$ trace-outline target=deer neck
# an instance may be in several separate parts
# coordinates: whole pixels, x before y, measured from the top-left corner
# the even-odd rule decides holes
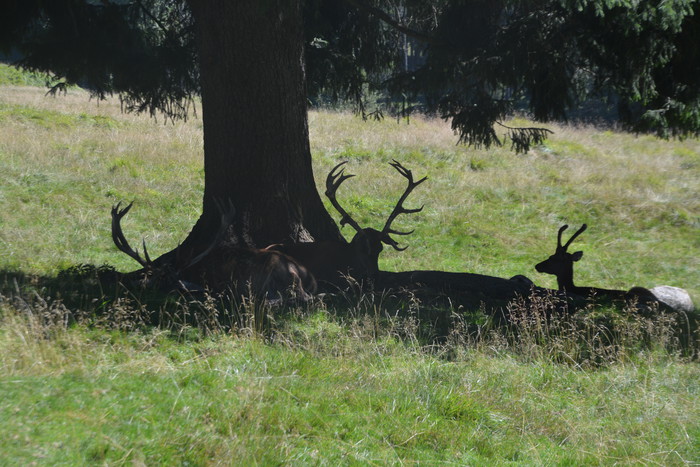
[[[575,293],[578,288],[574,285],[573,278],[573,264],[572,266],[557,276],[558,289],[563,292],[564,290]]]

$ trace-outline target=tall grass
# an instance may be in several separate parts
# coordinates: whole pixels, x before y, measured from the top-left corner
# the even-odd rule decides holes
[[[90,102],[85,93],[72,88],[65,97],[46,98],[42,89],[0,85],[0,402],[0,453],[8,464],[219,464],[223,463],[312,464],[642,464],[680,465],[700,462],[700,367],[694,359],[697,344],[687,332],[696,317],[593,307],[573,315],[558,315],[555,296],[511,303],[512,324],[497,327],[481,312],[423,302],[418,298],[356,292],[302,305],[271,309],[250,297],[165,297],[119,287],[112,266],[128,271],[137,266],[111,245],[108,211],[114,201],[135,199],[139,207],[124,224],[130,238],[146,237],[152,254],[171,249],[185,237],[198,214],[202,190],[202,125],[198,119],[172,124],[120,113],[118,101]],[[525,156],[502,149],[474,151],[457,145],[445,122],[414,117],[409,125],[392,122],[362,122],[348,113],[310,112],[313,164],[319,182],[338,160],[350,160],[348,170],[359,175],[343,185],[338,196],[363,226],[381,226],[406,182],[386,164],[394,158],[430,180],[417,189],[406,204],[426,205],[424,212],[399,220],[402,226],[416,229],[405,252],[384,251],[381,259],[384,270],[439,269],[501,275],[527,274],[539,285],[554,287],[554,279],[534,272],[533,265],[552,253],[559,225],[589,223],[589,229],[575,244],[586,253],[576,267],[578,284],[622,288],[668,284],[687,288],[697,303],[700,290],[700,144],[697,140],[663,141],[588,127],[553,126],[554,137]]]
[[[113,464],[192,463],[198,465],[225,463],[446,463],[607,464],[616,462],[679,465],[698,461],[700,453],[699,365],[686,362],[660,345],[672,341],[673,325],[663,319],[648,320],[635,315],[613,340],[599,335],[605,329],[588,316],[581,323],[570,320],[548,321],[529,310],[512,330],[471,325],[455,312],[449,336],[440,344],[425,345],[421,330],[421,307],[416,304],[405,316],[394,315],[389,305],[366,296],[339,308],[316,307],[293,310],[273,324],[264,340],[249,324],[233,328],[173,326],[169,328],[143,326],[143,307],[132,301],[114,301],[102,321],[43,298],[17,295],[0,300],[0,383],[4,397],[0,404],[0,445],[9,463],[104,463]],[[639,345],[645,328],[654,345]]]

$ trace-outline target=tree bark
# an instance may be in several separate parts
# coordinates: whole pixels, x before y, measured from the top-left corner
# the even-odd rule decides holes
[[[202,112],[204,131],[204,162],[205,184],[202,215],[181,248],[199,249],[211,240],[220,223],[219,203],[233,203],[236,213],[226,241],[237,245],[262,247],[287,240],[300,241],[342,239],[337,227],[323,205],[314,183],[308,135],[307,110],[301,4],[301,0],[189,0],[196,23],[201,78]]]

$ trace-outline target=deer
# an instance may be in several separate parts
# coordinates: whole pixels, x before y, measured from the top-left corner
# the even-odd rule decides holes
[[[394,160],[389,164],[407,179],[408,184],[386,221],[382,229],[362,228],[338,202],[336,192],[343,182],[356,175],[344,173],[346,161],[340,162],[329,173],[326,179],[326,195],[335,209],[341,215],[340,226],[350,225],[356,232],[350,243],[339,241],[323,241],[272,245],[273,248],[292,257],[309,270],[319,282],[336,286],[346,284],[348,275],[356,279],[372,278],[379,272],[378,259],[384,245],[389,245],[397,251],[404,251],[408,246],[402,247],[391,235],[409,236],[414,230],[405,232],[393,229],[391,225],[399,215],[422,212],[423,207],[410,209],[404,207],[403,204],[413,190],[427,179],[427,176],[414,182],[413,173]]]
[[[237,285],[250,284],[250,288],[255,294],[264,298],[274,300],[289,293],[294,297],[306,301],[316,292],[316,281],[306,268],[284,253],[270,249],[261,249],[223,246],[222,241],[232,221],[235,211],[232,206],[226,211],[222,209],[221,224],[213,239],[204,250],[194,257],[182,259],[177,248],[174,262],[158,264],[150,258],[144,239],[143,242],[143,257],[130,246],[123,233],[121,226],[121,220],[133,206],[133,202],[122,209],[120,201],[111,211],[112,223],[112,239],[117,248],[140,264],[142,268],[141,285],[189,291],[200,291],[205,289],[200,284],[204,284],[213,291],[221,292]]]
[[[573,264],[582,258],[584,252],[580,251],[569,253],[567,249],[577,237],[587,229],[587,224],[583,224],[569,239],[566,243],[562,246],[562,235],[569,225],[564,225],[559,228],[555,253],[545,260],[537,264],[535,268],[538,272],[555,275],[558,283],[558,290],[588,298],[596,298],[607,299],[616,301],[623,300],[627,301],[632,300],[655,300],[654,294],[648,289],[641,287],[634,287],[629,290],[616,290],[591,287],[580,287],[573,284]]]

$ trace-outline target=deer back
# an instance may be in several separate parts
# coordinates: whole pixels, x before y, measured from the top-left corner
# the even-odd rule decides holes
[[[183,271],[182,276],[192,282],[205,284],[214,291],[223,291],[234,289],[244,292],[249,288],[257,295],[263,296],[268,298],[291,297],[307,300],[317,291],[316,282],[312,274],[296,260],[281,252],[267,249],[260,249],[236,247],[223,245],[213,250],[207,259]]]
[[[361,279],[373,276],[378,270],[378,256],[382,248],[380,243],[378,251],[375,244],[373,251],[369,241],[360,234],[356,234],[355,238],[350,243],[339,241],[326,241],[299,243],[278,244],[267,247],[293,258],[306,268],[319,282],[342,285],[346,282],[345,277],[351,276],[357,279]]]

